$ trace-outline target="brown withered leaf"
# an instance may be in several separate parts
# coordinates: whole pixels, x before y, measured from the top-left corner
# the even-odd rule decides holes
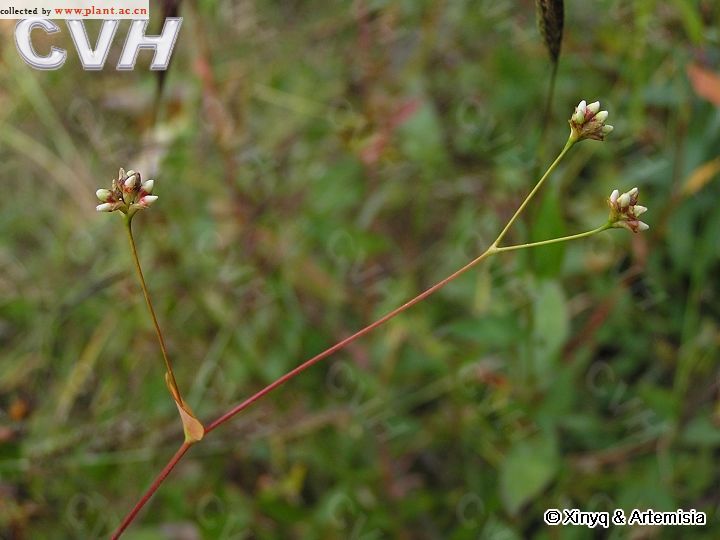
[[[698,192],[716,176],[720,171],[720,158],[715,158],[699,166],[691,173],[683,184],[682,193],[686,196],[692,195]]]
[[[692,87],[699,96],[707,100],[717,106],[720,106],[720,75],[705,68],[695,63],[690,63],[687,68],[687,71]]]
[[[185,441],[189,443],[194,443],[203,439],[205,431],[202,424],[192,413],[187,407],[186,405],[181,405],[176,400],[176,405],[178,409],[183,425],[185,437]]]
[[[165,373],[165,379],[166,383],[173,397],[179,412],[183,426],[186,443],[194,443],[200,441],[204,436],[205,431],[201,422],[199,421],[190,408],[179,395],[176,390],[171,384],[169,374]]]

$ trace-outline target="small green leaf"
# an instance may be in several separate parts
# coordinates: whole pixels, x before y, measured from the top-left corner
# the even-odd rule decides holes
[[[403,123],[399,131],[402,150],[410,159],[433,169],[444,166],[448,161],[442,137],[441,122],[436,111],[428,102],[421,107]]]
[[[681,436],[682,442],[691,447],[703,447],[712,448],[720,446],[720,429],[713,423],[708,415],[703,416],[699,416],[692,420],[684,430]]]
[[[553,437],[540,435],[529,439],[519,441],[513,446],[500,467],[500,493],[504,506],[510,514],[517,514],[524,504],[542,492],[555,475],[558,469],[559,460],[556,442]]]
[[[448,325],[443,329],[448,335],[479,344],[487,348],[498,347],[506,347],[516,343],[517,337],[519,330],[517,319],[514,315],[489,315],[475,319],[466,318]]]
[[[569,336],[569,319],[564,292],[556,281],[542,281],[537,284],[534,306],[534,327],[533,334],[535,366],[536,375],[543,378],[553,374],[557,355]]]

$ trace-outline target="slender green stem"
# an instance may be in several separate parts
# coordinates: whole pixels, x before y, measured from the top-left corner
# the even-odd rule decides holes
[[[599,233],[612,227],[610,223],[607,223],[602,226],[582,233],[552,239],[529,243],[500,247],[495,248],[497,252],[502,252],[513,251],[527,248],[531,248],[563,242],[589,237]]]
[[[181,403],[183,403],[170,360],[167,351],[163,335],[158,322],[153,305],[144,277],[132,231],[131,218],[124,216],[125,226],[135,266],[138,275],[145,301],[152,319],[162,353],[168,376],[168,381],[175,398]]]
[[[572,134],[571,134],[562,150],[553,163],[549,167],[525,199],[521,204],[500,233],[492,245],[493,246],[497,247],[513,224],[524,210],[534,196],[539,190],[547,179],[577,140]]]

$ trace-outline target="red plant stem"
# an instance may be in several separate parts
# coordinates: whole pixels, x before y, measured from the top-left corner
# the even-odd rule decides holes
[[[490,255],[498,251],[496,247],[492,247],[463,267],[415,297],[367,326],[329,348],[306,361],[234,407],[206,426],[205,430],[206,434],[218,427],[255,402],[278,387],[329,356],[342,349],[354,341],[370,332],[419,302],[423,300],[476,265]]]
[[[312,366],[348,345],[426,298],[475,266],[489,256],[498,253],[588,237],[608,229],[611,224],[606,224],[595,229],[574,235],[560,238],[526,244],[503,247],[498,247],[494,244],[478,257],[467,264],[463,267],[415,297],[367,326],[329,348],[306,361],[234,407],[206,426],[203,431],[206,435],[267,394]],[[185,442],[169,462],[144,495],[111,538],[116,539],[129,525],[190,447],[192,443]]]
[[[452,274],[389,313],[301,364],[228,411],[206,426],[204,430],[206,434],[220,426],[264,396],[283,384],[329,356],[345,347],[426,298],[469,270],[489,256],[499,251],[494,245],[479,256]],[[171,459],[114,533],[111,539],[116,540],[135,518],[139,512],[152,496],[187,451],[191,445],[185,442]]]
[[[497,253],[589,236],[607,228],[609,224],[592,231],[558,239],[505,247],[498,247],[498,245],[529,202],[564,156],[578,140],[572,132],[570,137],[561,152],[519,207],[496,239],[487,250],[458,270],[407,302],[360,330],[306,361],[234,407],[213,421],[204,428],[204,433],[207,434],[226,422],[264,396],[309,368],[363,336],[367,334],[426,298],[466,272],[491,255]],[[135,518],[193,443],[186,441],[178,450],[112,536],[113,540],[117,539]],[[136,262],[142,281],[142,276],[137,258]],[[134,249],[130,227],[128,231]]]
[[[136,516],[157,490],[165,479],[185,454],[192,445],[192,443],[184,442],[156,478],[142,497],[136,504],[111,536],[112,540],[118,539],[126,529],[134,520]]]
[[[312,366],[336,352],[423,300],[472,268],[489,256],[500,250],[493,246],[463,267],[407,302],[355,333],[301,364],[216,419],[205,427],[205,434],[209,433],[267,394]],[[116,540],[132,522],[140,511],[185,454],[192,444],[185,442],[167,464],[156,478],[143,496],[136,504],[112,536],[112,540]]]

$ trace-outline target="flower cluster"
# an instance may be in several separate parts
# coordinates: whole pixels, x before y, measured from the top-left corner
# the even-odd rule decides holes
[[[608,115],[608,111],[600,111],[600,105],[599,101],[588,104],[583,99],[576,108],[569,121],[572,134],[577,141],[585,139],[604,140],[605,136],[614,130],[613,126],[605,124]]]
[[[617,227],[626,228],[636,233],[647,230],[649,226],[638,219],[640,215],[647,211],[646,207],[637,204],[639,191],[636,186],[628,192],[620,194],[619,190],[615,189],[611,194],[608,200],[610,211],[609,221],[613,227]]]
[[[137,171],[130,170],[126,172],[120,167],[118,177],[112,181],[111,189],[98,189],[96,194],[101,203],[95,208],[100,212],[112,212],[118,210],[127,215],[131,216],[139,210],[146,208],[155,202],[159,197],[152,195],[154,180],[149,180],[143,183],[140,175]]]

